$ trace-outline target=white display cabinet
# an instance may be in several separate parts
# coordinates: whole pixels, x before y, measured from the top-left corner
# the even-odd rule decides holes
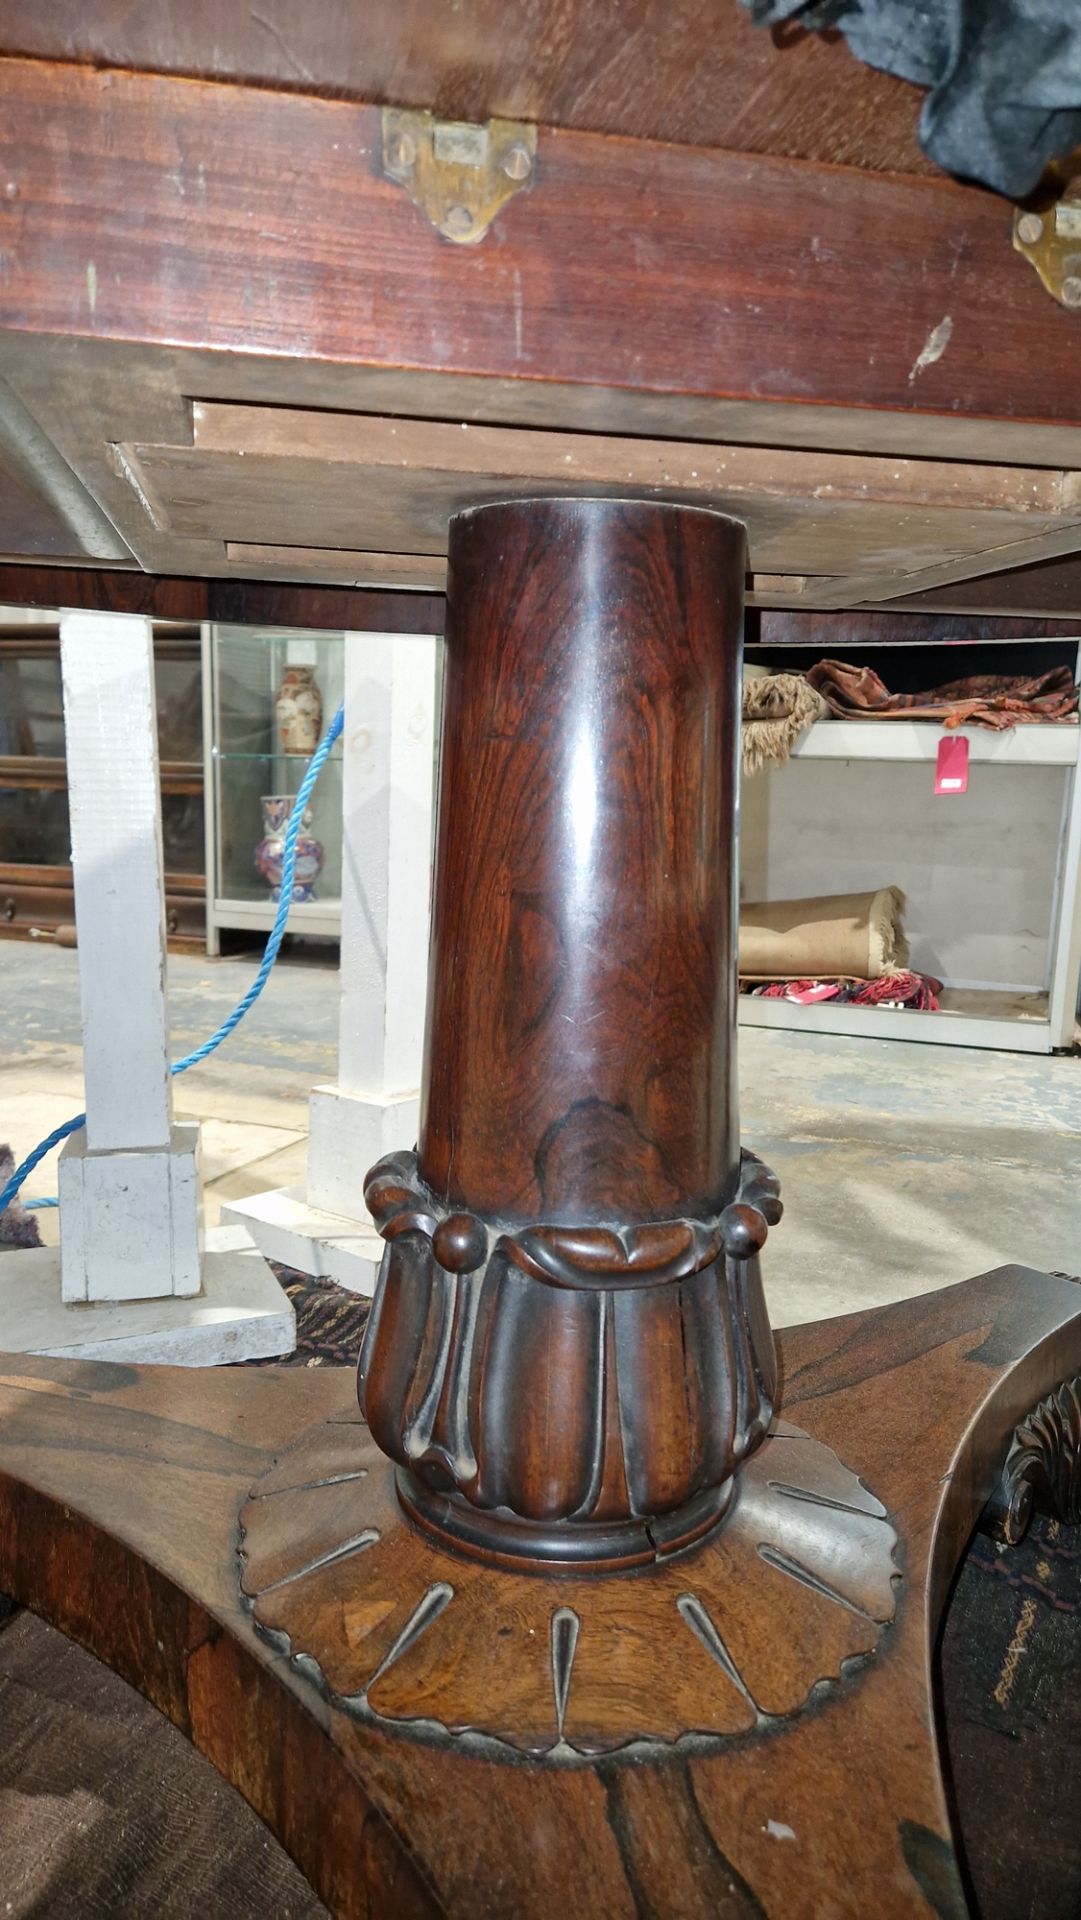
[[[340,703],[343,689],[343,634],[231,626],[211,623],[203,627],[203,672],[207,797],[207,951],[217,954],[223,927],[269,932],[277,912],[270,885],[257,865],[257,850],[265,836],[264,797],[295,797],[310,757],[310,750],[286,751],[276,709],[277,697],[288,669],[300,669],[320,691],[322,707],[320,737]],[[342,747],[339,739],[321,773],[312,800],[311,833],[323,848],[323,864],[309,899],[293,903],[288,920],[289,932],[339,937],[341,922],[342,795]]]

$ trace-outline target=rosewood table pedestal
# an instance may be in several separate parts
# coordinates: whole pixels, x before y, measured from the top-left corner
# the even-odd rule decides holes
[[[1065,1383],[1081,1370],[1081,1295],[1068,1280],[1012,1266],[916,1301],[772,1336],[758,1258],[781,1212],[776,1178],[739,1144],[735,1078],[736,827],[743,529],[720,515],[658,503],[559,499],[480,507],[452,522],[440,812],[421,1135],[369,1171],[365,1193],[387,1247],[356,1384],[338,1372],[197,1373],[41,1360],[0,1362],[0,1585],[105,1659],[170,1716],[265,1818],[335,1914],[505,1919],[963,1914],[968,1910],[936,1732],[931,1663],[946,1593],[970,1533],[986,1507],[1009,1538],[1033,1498],[1076,1500],[1077,1402]]]

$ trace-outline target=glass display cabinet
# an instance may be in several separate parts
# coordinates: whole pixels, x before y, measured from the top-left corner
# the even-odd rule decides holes
[[[283,833],[307,763],[343,695],[344,634],[289,631],[211,624],[203,630],[205,730],[208,743],[207,872],[207,951],[218,953],[222,928],[270,931],[276,913]],[[288,925],[290,932],[337,937],[340,931],[342,812],[342,748],[339,740],[319,778],[298,850],[297,874]]]
[[[0,935],[25,936],[33,926],[49,933],[74,921],[59,636],[56,619],[5,608],[0,611]],[[167,931],[173,949],[201,951],[205,936],[205,845],[200,632],[195,628],[155,627],[154,637]]]

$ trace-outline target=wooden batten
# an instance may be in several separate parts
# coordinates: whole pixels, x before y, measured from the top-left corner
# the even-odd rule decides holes
[[[0,561],[0,604],[51,609],[62,607],[144,614],[158,621],[195,622],[218,621],[226,624],[427,635],[442,632],[443,597],[434,593],[382,591],[359,587],[261,579],[202,579],[148,575],[138,571],[23,565]]]
[[[378,551],[367,556],[369,579],[388,566],[396,584],[433,585],[450,515],[471,504],[538,493],[668,498],[709,505],[745,520],[753,568],[821,575],[868,574],[887,591],[903,591],[904,576],[935,564],[946,546],[953,560],[1028,537],[1081,542],[1081,476],[1050,469],[1011,468],[703,443],[688,443],[198,402],[192,407],[192,446],[125,446],[123,464],[136,493],[150,503],[158,527],[180,539],[226,537],[227,550],[251,558],[254,531],[283,542],[322,535],[322,546],[347,548],[350,534],[361,525]],[[844,598],[854,587],[843,579],[829,585]],[[418,573],[402,577],[409,554]],[[342,569],[358,559],[344,551]]]

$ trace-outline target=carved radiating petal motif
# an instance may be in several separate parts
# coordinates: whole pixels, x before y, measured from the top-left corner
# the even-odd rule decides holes
[[[745,1153],[732,1202],[715,1217],[609,1226],[538,1225],[513,1229],[442,1208],[419,1180],[414,1155],[398,1153],[379,1163],[368,1179],[365,1198],[388,1244],[359,1366],[359,1400],[378,1445],[403,1470],[402,1493],[412,1513],[444,1536],[509,1556],[639,1565],[685,1544],[713,1524],[730,1500],[734,1474],[768,1429],[775,1386],[775,1359],[756,1255],[781,1208],[777,1178],[753,1156]],[[552,1380],[560,1381],[564,1417],[552,1417]]]
[[[556,1762],[686,1738],[726,1743],[796,1714],[819,1683],[839,1684],[850,1660],[871,1655],[895,1606],[894,1532],[881,1505],[829,1448],[781,1422],[742,1472],[729,1516],[702,1543],[641,1573],[563,1572],[555,1579],[498,1567],[442,1549],[404,1520],[389,1469],[360,1422],[310,1429],[254,1489],[242,1515],[243,1588],[261,1629],[286,1637],[292,1657],[309,1673],[319,1648],[319,1674],[330,1693],[358,1716],[438,1739],[462,1738],[493,1754],[513,1750]],[[326,1476],[324,1502],[312,1502],[313,1465]],[[762,1617],[785,1621],[784,1633],[762,1635]],[[339,1551],[328,1523],[331,1505],[338,1507]],[[291,1542],[293,1572],[283,1567],[283,1542]]]
[[[1027,1531],[1037,1507],[1072,1525],[1081,1520],[1081,1377],[1076,1376],[1064,1382],[1035,1406],[1030,1414],[1015,1428],[998,1486],[981,1520],[985,1529],[1008,1545],[1017,1545]]]

